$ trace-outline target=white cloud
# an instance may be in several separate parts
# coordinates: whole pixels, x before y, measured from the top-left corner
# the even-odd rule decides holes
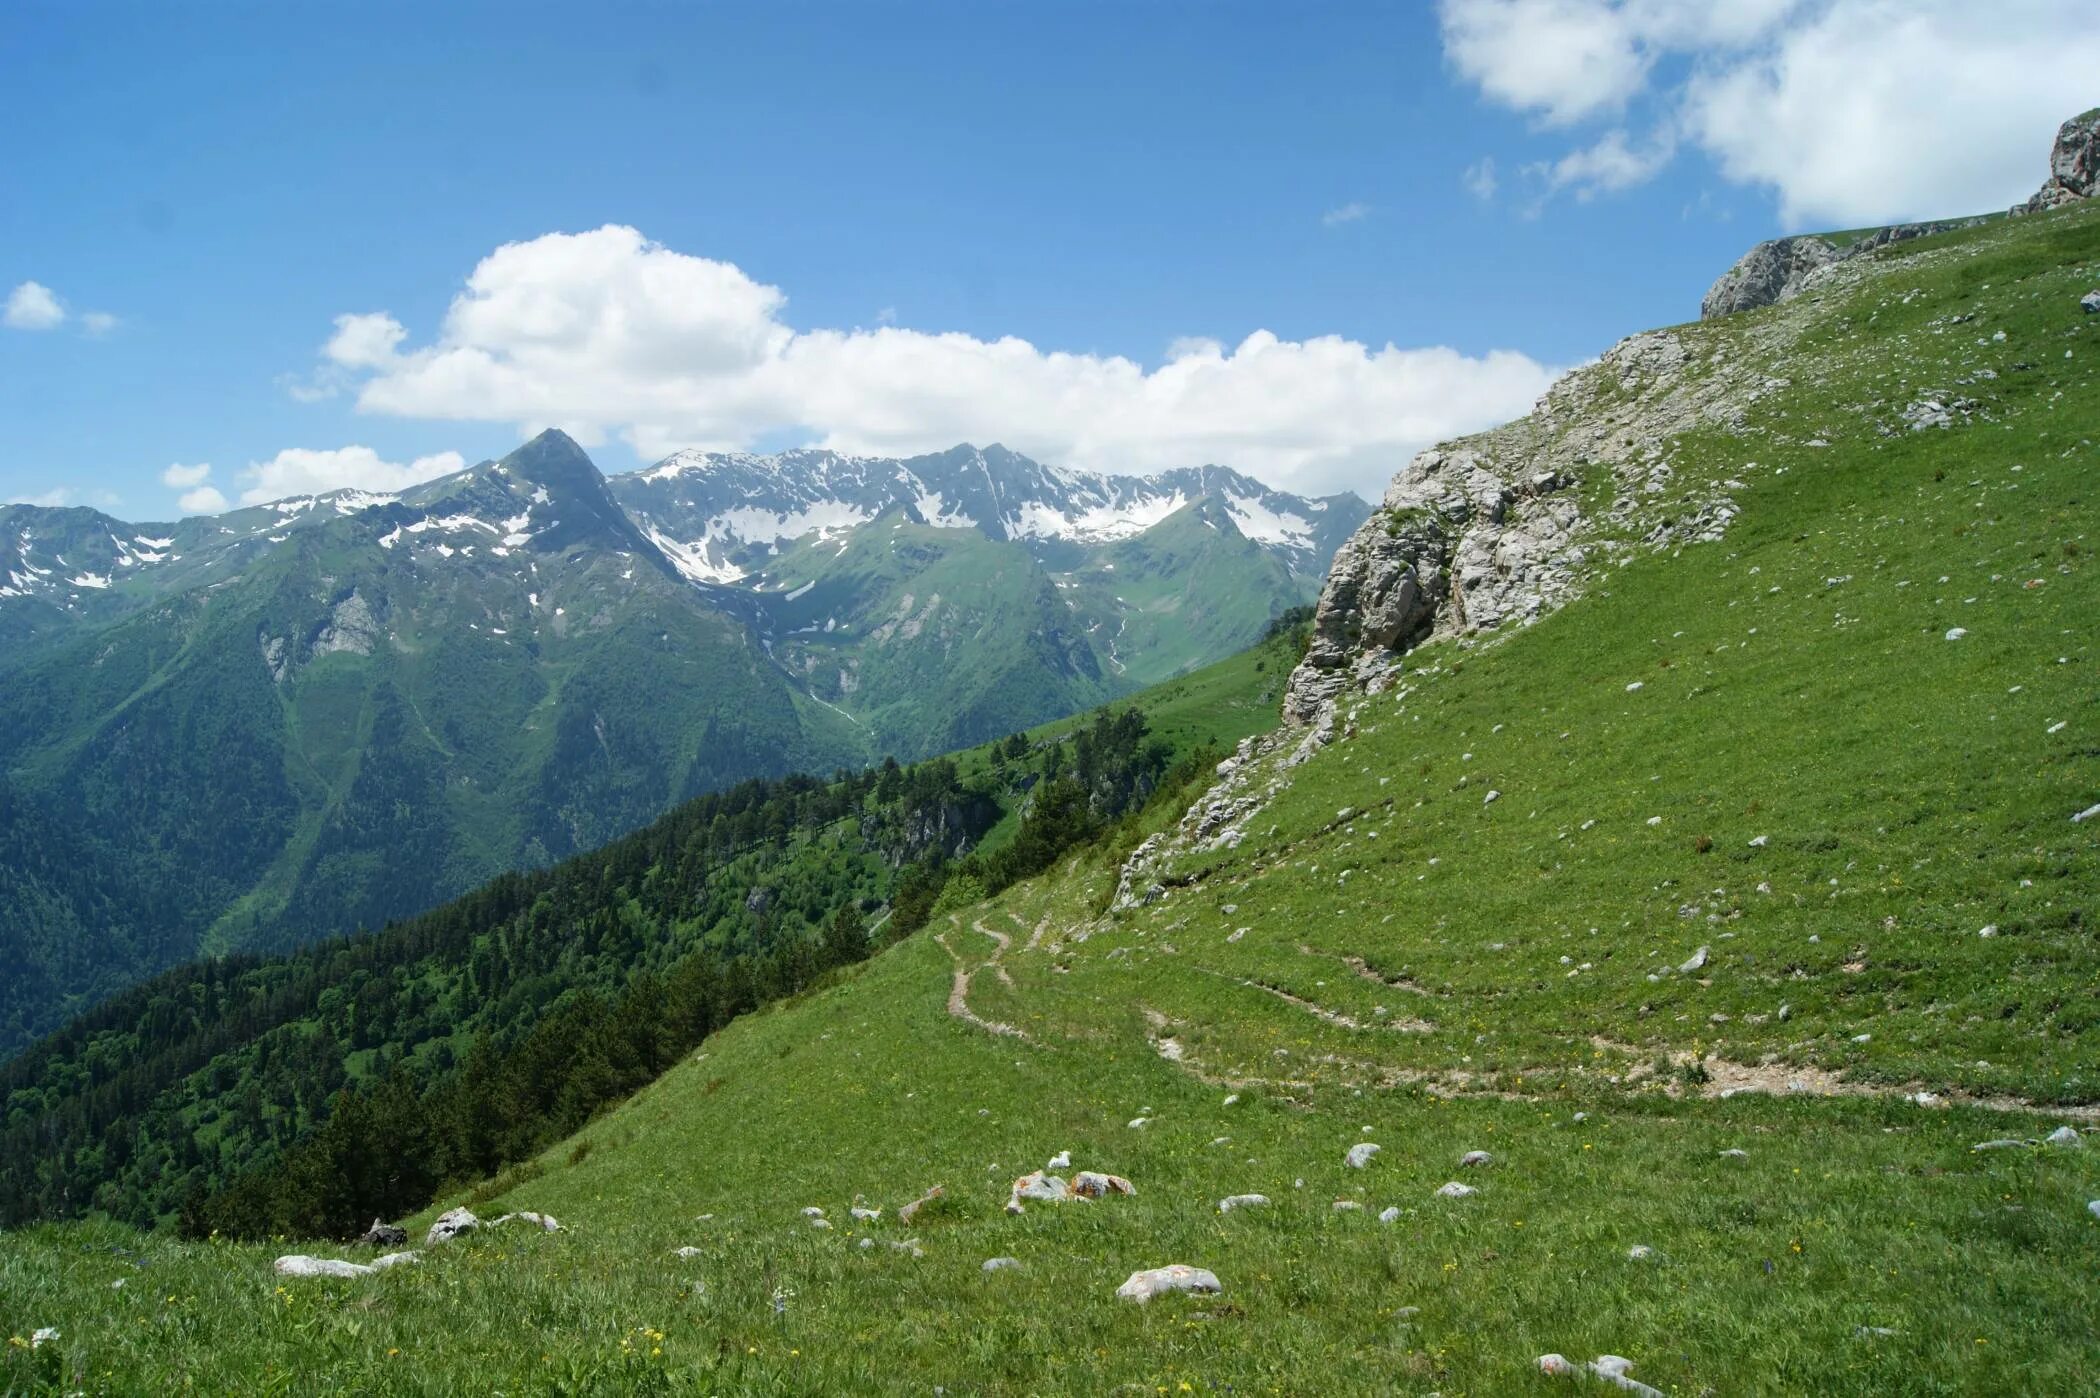
[[[350,368],[370,368],[382,365],[390,359],[407,331],[389,315],[381,313],[338,315],[334,321],[336,331],[323,348],[324,356],[335,363]]]
[[[66,313],[58,297],[47,287],[35,281],[24,281],[16,286],[8,296],[0,320],[10,328],[35,331],[56,328],[64,322]]]
[[[213,467],[208,463],[186,465],[175,463],[165,468],[161,475],[162,483],[172,489],[187,489],[201,484],[209,478]]]
[[[72,495],[71,489],[66,487],[58,487],[36,494],[17,494],[6,497],[5,503],[53,508],[61,507],[68,503]]]
[[[184,515],[215,514],[226,511],[229,503],[217,488],[207,485],[183,492],[178,499],[178,507]]]
[[[1495,159],[1491,156],[1485,156],[1467,168],[1462,177],[1463,186],[1474,197],[1484,202],[1492,200],[1499,189],[1499,181]]]
[[[2061,121],[2093,105],[2100,68],[2100,9],[2084,0],[2003,0],[1980,6],[1961,0],[1851,0],[1786,33],[1770,51],[1726,69],[1696,74],[1685,90],[1685,125],[1731,179],[1772,188],[1788,226],[1847,225],[1991,211],[2022,200],[2045,180],[2050,139]]]
[[[86,311],[80,318],[84,333],[92,337],[99,337],[112,331],[121,323],[118,317],[110,313],[101,311]]]
[[[1673,155],[1673,144],[1666,133],[1660,134],[1638,149],[1633,145],[1624,129],[1615,128],[1590,146],[1570,152],[1551,164],[1532,167],[1530,171],[1543,181],[1547,195],[1573,189],[1579,200],[1587,200],[1602,192],[1616,192],[1644,183],[1666,165]]]
[[[1352,201],[1322,213],[1322,226],[1331,227],[1363,220],[1370,211],[1367,205],[1360,202]]]
[[[241,503],[251,505],[296,496],[350,488],[391,494],[463,469],[466,463],[459,453],[450,451],[424,456],[406,464],[385,461],[370,447],[354,445],[338,449],[285,448],[268,461],[253,463],[239,474],[244,484]]]
[[[2084,0],[1820,0],[1440,0],[1446,58],[1489,99],[1557,128],[1608,120],[1613,128],[1580,149],[1529,169],[1547,194],[1570,188],[1582,196],[1630,187],[1654,176],[1685,143],[1701,148],[1732,181],[1771,189],[1788,226],[1859,224],[1987,211],[2013,203],[2042,182],[2049,139],[2059,121],[2091,105],[2100,57],[2100,8]],[[1653,137],[1636,145],[1623,134],[1629,107],[1653,108]]]
[[[1258,330],[1231,346],[1204,338],[1176,340],[1163,364],[1149,368],[1127,357],[1045,351],[1025,341],[895,328],[796,331],[781,318],[786,297],[727,263],[678,253],[621,226],[552,235],[499,248],[476,267],[432,344],[404,351],[392,317],[362,317],[368,328],[346,344],[340,321],[327,368],[357,374],[360,409],[409,417],[511,422],[526,430],[558,425],[588,444],[616,432],[649,457],[685,447],[732,448],[790,430],[840,450],[907,453],[996,440],[1053,463],[1127,471],[1212,461],[1236,466],[1288,487],[1376,492],[1414,449],[1524,412],[1554,375],[1527,356],[1503,350],[1471,357],[1448,348],[1376,347],[1332,336],[1290,342]]]

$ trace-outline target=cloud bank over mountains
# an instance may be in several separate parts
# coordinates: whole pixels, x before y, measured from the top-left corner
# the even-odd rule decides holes
[[[734,449],[789,433],[837,450],[901,455],[993,440],[1052,464],[1130,472],[1204,463],[1230,464],[1288,491],[1378,490],[1412,452],[1436,440],[1523,413],[1554,378],[1554,371],[1520,352],[1374,346],[1330,335],[1292,342],[1260,329],[1229,345],[1205,337],[1176,340],[1152,366],[1127,357],[1045,350],[1012,335],[994,339],[897,327],[796,329],[786,318],[787,296],[730,263],[673,250],[626,226],[507,243],[481,260],[427,342],[385,311],[338,316],[314,383],[352,392],[361,411],[407,418],[515,423],[522,433],[557,425],[588,444],[619,436],[648,458],[683,448]]]

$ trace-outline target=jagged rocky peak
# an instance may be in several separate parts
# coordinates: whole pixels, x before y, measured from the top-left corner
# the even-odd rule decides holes
[[[1982,216],[1958,219],[1893,225],[1853,235],[1805,234],[1770,240],[1757,244],[1715,282],[1701,302],[1702,320],[1790,300],[1814,284],[1825,269],[1894,242],[1976,226],[1986,220]],[[2100,192],[2100,107],[2064,122],[2050,151],[2050,175],[2037,194],[2011,211],[2016,214],[2040,212],[2085,200]]]

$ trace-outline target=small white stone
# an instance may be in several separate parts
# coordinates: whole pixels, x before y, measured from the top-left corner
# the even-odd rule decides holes
[[[1396,1206],[1389,1206],[1378,1214],[1379,1221],[1383,1224],[1391,1225],[1397,1222],[1402,1216],[1402,1211]]]
[[[1464,1153],[1459,1162],[1461,1166],[1470,1167],[1486,1166],[1492,1163],[1493,1157],[1489,1152],[1481,1150],[1472,1150]]]
[[[1474,1195],[1478,1191],[1472,1187],[1452,1180],[1441,1186],[1435,1192],[1436,1196],[1453,1199],[1461,1199]]]
[[[1625,687],[1627,693],[1635,692],[1641,690],[1644,686],[1644,682],[1638,681],[1629,683]]]
[[[1349,1149],[1345,1157],[1345,1163],[1349,1168],[1364,1169],[1381,1150],[1378,1144],[1367,1142],[1360,1142]]]
[[[2077,1148],[2084,1146],[2082,1136],[2073,1126],[2065,1125],[2050,1133],[2043,1139],[2052,1146]]]
[[[39,1348],[46,1343],[55,1342],[60,1339],[60,1331],[55,1327],[43,1327],[34,1331],[31,1338],[31,1349]]]
[[[982,1265],[981,1270],[987,1274],[1008,1270],[1021,1270],[1021,1264],[1018,1259],[1006,1256],[987,1259]]]
[[[1760,835],[1749,840],[1749,845],[1754,848],[1762,848],[1768,846],[1768,836],[1764,835]]]
[[[1629,1249],[1627,1256],[1629,1260],[1634,1261],[1644,1260],[1652,1256],[1653,1250],[1649,1245],[1635,1245]]]
[[[1240,1194],[1226,1197],[1218,1203],[1217,1210],[1221,1213],[1228,1213],[1241,1208],[1264,1206],[1270,1202],[1267,1196],[1259,1194]]]
[[[1965,628],[1957,626],[1949,629],[1945,634],[1945,639],[1949,641],[1959,640],[1968,634]]]

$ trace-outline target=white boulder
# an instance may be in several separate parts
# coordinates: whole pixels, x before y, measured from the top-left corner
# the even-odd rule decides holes
[[[1371,1161],[1382,1149],[1377,1143],[1361,1142],[1350,1147],[1345,1157],[1345,1163],[1349,1168],[1365,1169]]]
[[[275,1259],[274,1270],[278,1275],[290,1277],[325,1277],[348,1278],[370,1275],[375,1270],[371,1266],[335,1259],[318,1258],[305,1255],[286,1255]]]
[[[1216,1276],[1208,1270],[1181,1264],[1133,1272],[1117,1290],[1116,1295],[1123,1300],[1144,1303],[1156,1296],[1178,1292],[1213,1294],[1221,1292],[1222,1288]]]
[[[480,1225],[480,1220],[468,1209],[462,1207],[447,1211],[439,1216],[434,1222],[426,1234],[426,1246],[442,1243],[476,1230]]]

